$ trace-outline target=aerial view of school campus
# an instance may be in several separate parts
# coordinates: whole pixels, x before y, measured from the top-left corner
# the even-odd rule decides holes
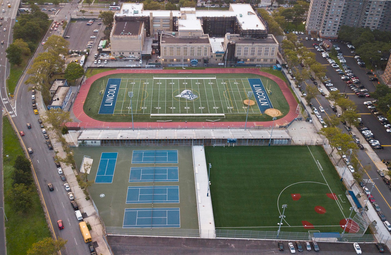
[[[304,1],[195,0],[139,1],[119,2],[62,0],[54,2],[25,2],[18,4],[9,1],[4,5],[0,19],[2,28],[0,70],[5,82],[0,82],[2,118],[2,154],[0,200],[0,254],[64,254],[68,255],[99,254],[262,254],[319,252],[330,255],[390,253],[391,243],[391,123],[391,22],[391,1],[337,1],[315,0]]]

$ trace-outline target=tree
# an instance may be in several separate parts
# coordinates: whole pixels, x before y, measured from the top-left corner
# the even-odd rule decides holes
[[[31,166],[30,162],[26,157],[22,156],[18,156],[15,161],[14,166],[15,169],[18,169],[23,171],[24,172],[31,172]]]
[[[344,97],[337,91],[331,91],[328,97],[326,98],[330,101],[333,101],[334,102],[338,100],[338,99]]]
[[[375,92],[373,92],[371,93],[371,97],[375,98],[376,99],[380,99],[382,97],[386,96],[387,94],[391,94],[391,87],[390,89],[387,85],[383,84],[379,84],[376,88]]]
[[[22,40],[24,39],[17,39],[12,43],[15,45],[21,50],[21,54],[27,56],[29,56],[31,53],[31,51],[28,44],[27,43]]]
[[[313,64],[310,67],[311,71],[314,72],[315,76],[320,79],[321,78],[325,76],[326,72],[326,68],[322,65],[319,63],[317,62]]]
[[[358,118],[362,117],[358,114],[356,110],[349,109],[349,110],[344,111],[341,116],[342,120],[346,122],[348,125],[349,126],[358,126],[359,124]]]
[[[61,109],[51,109],[47,111],[46,112],[46,117],[44,120],[44,122],[50,125],[51,125],[51,127],[47,129],[56,131],[56,133],[61,134],[61,130],[63,125],[67,122],[68,122],[72,121],[70,117],[70,113]]]
[[[72,62],[68,64],[66,69],[65,72],[65,79],[66,79],[72,82],[72,83],[76,81],[76,80],[84,75],[84,70],[82,66],[81,66],[77,63]]]
[[[335,127],[329,126],[331,127],[323,128],[318,133],[326,137],[328,140],[332,149],[332,150],[330,154],[331,156],[334,150],[334,149],[338,147],[337,140],[338,142],[337,136],[341,133],[341,129],[337,128],[339,127]]]
[[[169,2],[165,5],[165,10],[177,10],[177,6],[176,5]]]
[[[69,41],[68,41],[61,36],[53,35],[49,37],[43,46],[44,50],[46,50],[50,53],[57,55],[61,54],[64,55],[68,53],[68,51]]]
[[[17,45],[13,44],[11,44],[6,50],[7,55],[6,56],[10,63],[14,65],[20,65],[22,62],[22,51]]]
[[[112,24],[114,20],[114,12],[110,11],[103,11],[105,12],[100,12],[99,17],[100,18],[101,18],[104,25],[108,27],[112,27]],[[145,9],[145,6],[144,7]]]
[[[343,112],[347,110],[351,110],[356,111],[357,107],[355,103],[351,100],[347,98],[340,97],[335,101],[338,106],[340,106]]]
[[[33,244],[31,248],[27,251],[27,255],[56,255],[58,251],[59,251],[64,247],[67,242],[68,241],[61,238],[58,238],[56,241],[49,237],[47,237],[40,241]]]
[[[28,187],[32,184],[33,180],[32,177],[31,172],[25,172],[19,169],[14,169],[14,172],[13,170],[12,174],[13,185],[19,184],[23,184],[27,187]]]
[[[26,186],[25,184],[14,184],[14,186],[9,190],[8,195],[8,196],[13,207],[16,211],[26,212],[31,208],[32,204],[32,190],[30,186]]]
[[[319,90],[314,86],[310,85],[308,85],[307,84],[306,89],[307,96],[305,97],[307,102],[310,103],[310,101],[314,98],[319,94]]]
[[[325,122],[328,126],[333,127],[338,126],[340,123],[340,117],[339,119],[336,115],[332,114],[334,115],[329,115],[325,118],[324,119]]]

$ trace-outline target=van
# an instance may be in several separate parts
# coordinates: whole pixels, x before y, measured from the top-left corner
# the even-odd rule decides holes
[[[83,219],[83,217],[80,211],[81,210],[76,210],[75,213],[77,220],[82,221]]]
[[[90,39],[96,39],[96,36],[90,36]]]

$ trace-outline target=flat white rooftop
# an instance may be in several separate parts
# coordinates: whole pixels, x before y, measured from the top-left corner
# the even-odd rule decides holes
[[[265,26],[258,17],[256,12],[253,9],[250,4],[230,4],[229,10],[196,10],[195,14],[197,18],[206,17],[236,17],[242,29],[247,30],[265,30]],[[183,8],[179,11],[161,10],[144,10],[142,3],[123,3],[121,9],[115,16],[136,17],[140,17],[142,16],[149,17],[151,13],[154,18],[165,17],[170,17],[171,13],[173,17],[181,17],[181,11],[186,12],[194,10],[193,8]]]
[[[218,53],[218,52],[222,53],[226,52],[224,50],[223,44],[224,42],[224,38],[209,38],[209,40],[211,47],[213,53]]]
[[[271,133],[271,129],[252,130],[236,129],[156,129],[152,130],[134,130],[136,131],[128,130],[83,130],[78,138],[79,141],[84,140],[129,140],[152,139],[266,139],[270,138]],[[286,130],[281,130],[274,128],[272,135],[272,139],[290,139],[290,136]]]

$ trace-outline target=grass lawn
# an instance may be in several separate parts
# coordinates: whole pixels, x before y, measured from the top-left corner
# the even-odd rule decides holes
[[[283,204],[288,204],[285,212],[286,220],[281,231],[305,232],[309,230],[304,228],[303,224],[313,224],[313,230],[319,230],[323,232],[339,232],[343,230],[339,225],[340,220],[348,217],[350,205],[345,195],[345,188],[341,183],[334,167],[321,146],[274,146],[270,147],[205,147],[207,162],[212,164],[211,174],[211,194],[216,228],[231,229],[260,230],[277,231],[280,212]],[[333,193],[340,196],[338,202],[328,197],[327,193]],[[323,170],[318,169],[318,160]]]
[[[88,68],[88,69],[85,74],[86,77],[88,78],[100,73],[108,71],[117,70],[116,68]]]
[[[24,69],[25,69],[25,65],[20,65],[22,66],[11,66],[10,70],[10,74],[7,80],[7,88],[9,93],[13,95],[15,91],[16,86],[19,80],[19,79],[23,73]]]
[[[279,109],[284,117],[289,111],[289,106],[278,85],[273,81],[267,78],[253,74],[190,74],[175,74],[174,78],[181,78],[179,79],[164,79],[165,77],[173,78],[172,74],[112,74],[96,80],[92,85],[84,105],[84,111],[92,118],[104,121],[131,121],[130,99],[127,92],[132,91],[134,95],[132,102],[134,118],[135,121],[151,121],[162,120],[185,121],[205,121],[218,118],[222,121],[245,121],[247,107],[242,103],[247,97],[247,92],[252,90],[247,78],[260,78],[264,86],[265,90],[272,91],[268,96],[274,108]],[[115,105],[114,114],[99,114],[101,103],[104,96],[107,83],[109,78],[121,78],[121,83]],[[265,114],[261,114],[259,107],[255,104],[249,108],[249,121],[268,121],[273,118]],[[185,89],[190,89],[198,96],[194,101],[176,97]],[[224,113],[225,117],[195,116],[181,116],[181,114],[217,114]],[[176,114],[173,116],[165,116],[151,117],[150,114]],[[197,77],[203,78],[207,78],[212,76],[217,78],[213,79],[197,79]],[[153,79],[154,76],[162,77],[162,79]]]
[[[3,134],[4,176],[5,211],[8,219],[6,222],[6,233],[7,249],[8,255],[15,255],[26,254],[27,250],[31,248],[32,244],[47,237],[51,237],[43,212],[38,194],[35,188],[33,188],[33,205],[28,213],[24,214],[14,211],[6,194],[12,188],[12,173],[14,170],[13,166],[16,158],[20,155],[24,155],[23,151],[19,143],[19,140],[7,118],[3,117]]]

